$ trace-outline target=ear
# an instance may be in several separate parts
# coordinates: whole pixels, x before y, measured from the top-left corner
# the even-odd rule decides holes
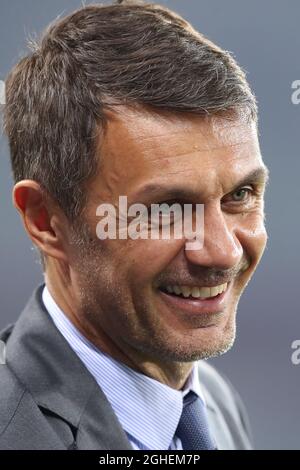
[[[36,181],[30,180],[22,180],[15,185],[13,189],[13,203],[20,214],[26,231],[34,244],[46,255],[65,261],[68,259],[64,248],[65,242],[64,231],[67,226],[66,218],[62,211],[51,200],[45,193],[41,187]]]

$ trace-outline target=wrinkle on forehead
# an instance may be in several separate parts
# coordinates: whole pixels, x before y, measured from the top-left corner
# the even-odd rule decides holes
[[[207,180],[216,177],[217,165],[220,173],[222,166],[226,173],[243,173],[243,166],[260,159],[260,154],[255,123],[249,123],[244,120],[229,120],[219,116],[207,118],[188,114],[175,115],[170,113],[150,113],[123,109],[120,114],[114,113],[110,116],[100,150],[103,160],[103,172],[98,184],[111,195],[118,192],[123,193],[144,180],[160,177],[174,177],[182,175],[182,179],[192,177],[195,172],[206,176]]]
[[[107,137],[112,145],[117,131],[118,137],[115,142],[119,150],[120,141],[125,141],[128,149],[139,150],[141,154],[150,157],[153,152],[159,150],[161,155],[164,150],[171,158],[173,154],[182,155],[195,151],[200,152],[212,151],[222,147],[232,147],[246,144],[257,135],[255,122],[249,123],[244,120],[246,119],[233,121],[221,116],[202,117],[189,113],[182,113],[178,114],[167,112],[155,113],[121,108],[121,112],[110,116]]]

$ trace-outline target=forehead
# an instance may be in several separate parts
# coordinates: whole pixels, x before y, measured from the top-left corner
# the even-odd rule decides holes
[[[212,188],[224,178],[228,180],[242,177],[246,173],[257,167],[261,159],[255,124],[241,119],[231,120],[219,117],[205,118],[186,113],[176,114],[168,112],[155,113],[142,110],[134,110],[123,107],[116,113],[110,115],[100,151],[102,162],[100,176],[103,184],[111,190],[130,191],[150,182],[156,183],[168,181],[170,184],[179,180],[188,182],[190,186],[199,184],[205,178],[206,186]]]

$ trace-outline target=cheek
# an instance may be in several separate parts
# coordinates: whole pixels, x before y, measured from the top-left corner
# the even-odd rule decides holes
[[[267,241],[267,234],[263,216],[260,214],[254,215],[253,213],[252,217],[249,217],[246,224],[244,224],[242,229],[240,229],[239,234],[239,238],[244,248],[245,254],[251,259],[254,269],[259,262],[263,254]]]
[[[159,275],[164,272],[178,254],[182,248],[182,240],[137,240],[129,242],[126,248],[126,260],[125,265],[129,278],[139,285],[145,285],[154,282]]]

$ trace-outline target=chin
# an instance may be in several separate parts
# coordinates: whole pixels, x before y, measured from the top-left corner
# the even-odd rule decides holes
[[[168,335],[168,339],[166,342],[166,337],[158,336],[153,335],[151,342],[140,344],[138,348],[145,353],[149,354],[153,357],[157,357],[159,360],[181,362],[192,362],[219,356],[230,350],[234,343],[236,330],[235,325],[235,321],[226,326],[216,325],[192,331],[190,334],[179,335],[173,332]]]
[[[199,347],[195,347],[190,349],[182,350],[177,350],[176,354],[179,360],[183,362],[191,362],[199,360],[207,359],[219,356],[229,351],[232,347],[235,341],[235,334],[233,333],[225,337],[219,338],[212,338],[203,344]]]

